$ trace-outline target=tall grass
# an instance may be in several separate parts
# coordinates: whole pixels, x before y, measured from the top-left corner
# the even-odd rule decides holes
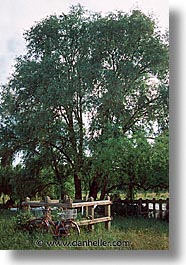
[[[81,227],[81,233],[79,237],[67,238],[66,237],[61,241],[53,241],[52,235],[35,233],[30,235],[27,231],[22,231],[16,227],[16,214],[8,211],[4,211],[0,210],[0,249],[53,249],[57,250],[74,249],[78,250],[85,249],[98,249],[96,250],[107,249],[135,250],[139,249],[146,250],[150,249],[153,250],[164,250],[168,249],[168,224],[159,220],[129,217],[130,218],[120,217],[114,217],[112,222],[110,231],[105,230],[104,224],[95,224],[94,231],[90,232],[86,227]],[[71,246],[65,246],[64,244],[66,241],[71,243]]]

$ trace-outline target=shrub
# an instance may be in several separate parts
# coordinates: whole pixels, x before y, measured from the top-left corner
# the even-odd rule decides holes
[[[34,217],[33,214],[28,211],[24,212],[19,212],[15,218],[16,226],[17,228],[22,229],[24,228],[26,224],[30,219]]]

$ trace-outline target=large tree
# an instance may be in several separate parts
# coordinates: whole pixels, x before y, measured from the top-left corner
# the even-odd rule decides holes
[[[111,14],[99,20],[95,23],[93,28],[95,39],[99,38],[99,42],[95,44],[96,48],[103,57],[102,70],[96,85],[94,96],[94,105],[90,117],[92,118],[90,129],[91,151],[97,153],[97,150],[105,149],[105,142],[114,137],[115,141],[120,141],[121,137],[127,138],[146,130],[146,137],[153,137],[167,130],[168,126],[168,44],[167,34],[163,35],[159,32],[153,19],[144,15],[139,11],[133,11],[132,14],[124,14],[120,12],[116,14]],[[100,173],[97,178],[95,175],[90,186],[92,190],[96,190],[100,183]],[[112,147],[107,152],[108,156],[116,147]],[[132,164],[133,170],[136,166]],[[123,158],[124,163],[128,162]]]
[[[83,118],[87,108],[87,98],[95,77],[96,66],[92,63],[90,53],[90,37],[87,31],[87,19],[83,15],[84,12],[81,7],[76,8],[72,8],[68,15],[63,14],[59,17],[51,16],[40,22],[24,34],[27,42],[27,54],[17,59],[16,70],[8,86],[5,98],[5,107],[9,112],[8,114],[11,121],[12,132],[20,148],[24,150],[28,157],[28,153],[46,153],[47,159],[51,161],[55,174],[60,183],[64,173],[60,171],[61,164],[66,163],[70,164],[74,175],[75,193],[75,198],[81,198],[81,182],[80,173],[83,166],[84,148],[84,138],[85,134]],[[6,117],[4,117],[3,127],[6,121]]]
[[[65,165],[68,165],[70,175],[74,176],[75,196],[79,200],[82,195],[82,182],[85,178],[86,156],[96,152],[96,146],[111,137],[126,137],[137,130],[145,129],[151,132],[155,122],[160,131],[167,127],[168,107],[167,101],[168,57],[168,47],[166,38],[158,32],[153,19],[138,11],[127,14],[120,12],[112,13],[105,17],[98,14],[91,14],[87,12],[80,6],[70,8],[70,13],[59,16],[51,16],[37,23],[24,34],[27,44],[27,51],[26,55],[19,57],[15,66],[15,71],[7,85],[3,87],[1,115],[1,135],[12,153],[22,150],[25,160],[38,156],[51,166],[60,185],[65,177]],[[5,131],[9,132],[5,140]],[[93,179],[95,186],[98,180]]]

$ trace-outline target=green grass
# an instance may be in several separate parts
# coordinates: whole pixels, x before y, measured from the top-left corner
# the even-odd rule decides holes
[[[155,198],[157,200],[161,199],[165,199],[169,198],[169,192],[163,192],[165,193],[161,192],[160,193],[150,192],[145,192],[147,193],[141,192],[142,193],[138,192],[135,197],[135,199],[141,199],[139,198],[146,199],[151,199]]]
[[[45,249],[53,249],[57,250],[74,249],[111,249],[134,250],[164,250],[168,249],[168,223],[158,220],[139,218],[141,217],[135,218],[115,217],[112,222],[110,231],[105,230],[104,224],[95,224],[94,231],[90,232],[85,227],[81,227],[81,235],[77,238],[66,238],[61,241],[54,241],[51,234],[38,234],[29,235],[29,233],[16,228],[16,214],[5,210],[0,210],[0,249],[38,249],[36,250]],[[69,241],[72,245],[70,246],[64,246],[64,241]],[[104,246],[105,243],[108,246]]]
[[[134,197],[135,200],[137,200],[141,198],[144,200],[147,199],[151,200],[151,199],[155,198],[157,200],[161,199],[165,200],[165,199],[169,198],[169,192],[162,192],[158,193],[152,192],[137,192]],[[126,199],[126,194],[122,193],[120,195],[121,199]]]

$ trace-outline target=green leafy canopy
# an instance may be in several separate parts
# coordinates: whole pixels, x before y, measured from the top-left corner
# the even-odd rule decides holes
[[[146,155],[152,149],[147,140],[143,140],[144,145],[139,144],[135,147],[130,138],[145,131],[145,137],[155,137],[168,130],[168,45],[166,37],[159,32],[152,17],[147,16],[137,9],[129,13],[117,12],[102,16],[101,14],[88,12],[78,5],[70,8],[69,14],[54,15],[49,16],[32,26],[24,35],[26,42],[27,51],[25,55],[18,58],[15,67],[15,71],[8,84],[2,87],[1,98],[1,113],[0,136],[2,140],[0,147],[1,155],[4,165],[9,162],[4,154],[10,151],[9,158],[14,156],[17,152],[22,152],[24,165],[29,168],[29,161],[36,161],[38,179],[44,167],[53,171],[53,176],[47,183],[57,182],[61,187],[66,182],[74,180],[75,198],[82,198],[82,185],[95,181],[94,166],[97,163],[97,169],[106,174],[105,168],[111,176],[115,176],[115,171],[110,169],[114,164],[117,169],[117,163],[124,173],[131,156],[133,161],[132,152]],[[141,157],[134,159],[133,169],[140,179],[144,173],[140,171],[140,162],[148,169],[149,159]],[[163,157],[154,154],[152,160],[156,163]],[[91,170],[86,173],[87,163],[91,167],[89,161],[93,161]],[[98,186],[102,190],[102,181],[97,178]],[[166,167],[160,166],[162,173],[166,174]],[[125,184],[126,172],[122,177]],[[110,183],[105,186],[112,184],[112,178],[108,178]],[[150,173],[155,179],[157,174]],[[159,148],[164,148],[163,145],[159,144]],[[153,130],[156,123],[156,132]],[[60,192],[65,193],[62,187]],[[153,169],[157,171],[157,165]]]

